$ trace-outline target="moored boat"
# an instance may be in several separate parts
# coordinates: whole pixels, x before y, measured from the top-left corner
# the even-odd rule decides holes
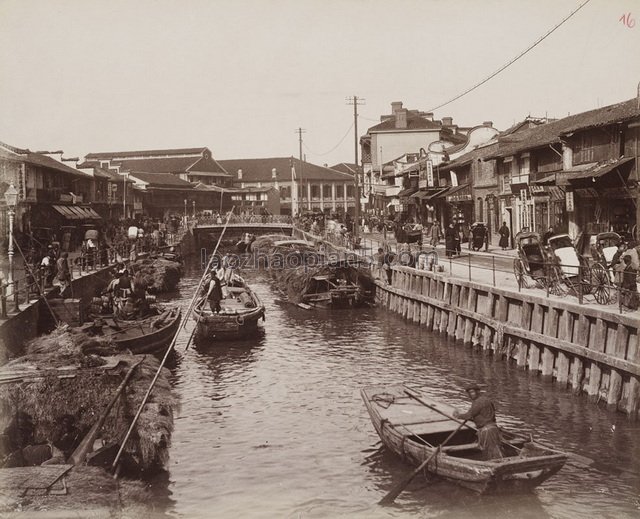
[[[384,445],[393,452],[415,465],[419,465],[434,456],[425,468],[429,472],[480,493],[523,491],[533,489],[558,472],[566,462],[567,455],[543,446],[517,433],[501,430],[503,458],[485,460],[477,441],[476,432],[472,427],[461,427],[446,444],[436,453],[440,444],[453,432],[460,427],[460,421],[453,418],[454,407],[442,402],[415,393],[404,385],[367,387],[360,391],[374,426]]]
[[[258,321],[265,318],[265,307],[257,295],[240,275],[234,274],[230,283],[224,287],[225,295],[224,299],[220,301],[221,311],[216,314],[209,309],[203,296],[194,309],[193,318],[196,322],[197,328],[196,332],[199,339],[212,340],[229,340],[241,338],[251,335],[258,330]]]
[[[178,306],[157,309],[159,313],[135,320],[129,320],[115,319],[111,316],[99,316],[102,323],[102,334],[110,336],[118,349],[136,354],[151,353],[151,354],[164,353],[173,340],[181,321],[181,311]],[[89,327],[94,329],[86,331],[95,331],[95,322]]]

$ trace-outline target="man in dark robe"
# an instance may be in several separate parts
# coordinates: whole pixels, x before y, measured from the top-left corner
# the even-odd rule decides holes
[[[486,395],[480,395],[480,387],[476,384],[471,384],[465,388],[472,402],[471,408],[465,413],[454,412],[454,417],[463,420],[473,420],[478,430],[478,442],[486,460],[503,458],[501,447],[501,439],[499,430],[496,423],[495,412],[495,407],[492,401]]]

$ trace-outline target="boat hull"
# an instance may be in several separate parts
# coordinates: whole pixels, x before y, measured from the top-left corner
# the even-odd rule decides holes
[[[503,433],[508,442],[503,441],[503,448],[509,451],[503,459],[483,460],[482,453],[474,439],[476,432],[463,429],[427,463],[426,471],[479,493],[525,492],[529,491],[557,473],[566,462],[566,455],[545,449],[529,447],[526,438],[512,433]],[[361,393],[373,424],[385,447],[415,465],[420,465],[436,452],[438,441],[443,441],[449,433],[459,427],[457,421],[447,419],[424,406],[407,395],[403,386],[364,388]],[[450,415],[454,411],[450,405],[430,401]],[[394,410],[395,403],[402,406]],[[380,400],[379,395],[384,395],[384,400]]]
[[[253,309],[251,312],[239,312],[236,314],[213,314],[209,312],[199,310],[195,310],[197,329],[196,333],[200,339],[225,340],[230,340],[242,338],[255,334],[258,329],[258,321],[264,318],[264,307]]]
[[[213,313],[202,300],[194,310],[194,318],[196,322],[196,335],[199,340],[212,341],[222,341],[240,339],[254,335],[259,328],[258,323],[260,319],[265,320],[265,307],[261,302],[258,296],[244,283],[241,287],[228,287],[229,297],[221,302],[221,309],[220,313]]]
[[[173,340],[181,321],[181,311],[177,306],[166,311],[161,315],[148,318],[139,322],[118,321],[118,325],[123,331],[112,335],[114,342],[119,349],[123,350],[127,350],[134,354],[144,354],[149,353],[153,354],[164,353]],[[162,325],[158,325],[161,321]]]

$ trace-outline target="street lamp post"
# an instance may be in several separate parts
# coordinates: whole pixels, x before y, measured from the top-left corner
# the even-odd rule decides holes
[[[8,237],[9,241],[8,246],[8,259],[9,263],[8,280],[8,290],[7,295],[15,294],[13,284],[13,256],[14,252],[13,243],[13,228],[15,211],[17,204],[18,192],[16,188],[11,184],[5,193],[5,199],[8,210],[9,224],[9,230]]]
[[[187,199],[184,199],[184,221],[186,226],[187,216],[187,203],[188,203]]]
[[[123,173],[123,219],[126,219],[126,189],[127,187],[126,182],[128,174],[127,173]]]
[[[194,199],[192,202],[193,214],[193,218],[197,217],[196,216],[196,202]]]

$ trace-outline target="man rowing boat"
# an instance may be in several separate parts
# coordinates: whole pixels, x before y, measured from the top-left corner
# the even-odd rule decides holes
[[[500,432],[496,424],[495,411],[495,407],[492,401],[486,395],[480,395],[480,387],[476,384],[471,384],[465,388],[472,402],[470,409],[465,413],[459,413],[459,411],[454,411],[454,417],[463,420],[473,420],[478,430],[478,441],[486,460],[493,459],[502,458],[501,441]]]

